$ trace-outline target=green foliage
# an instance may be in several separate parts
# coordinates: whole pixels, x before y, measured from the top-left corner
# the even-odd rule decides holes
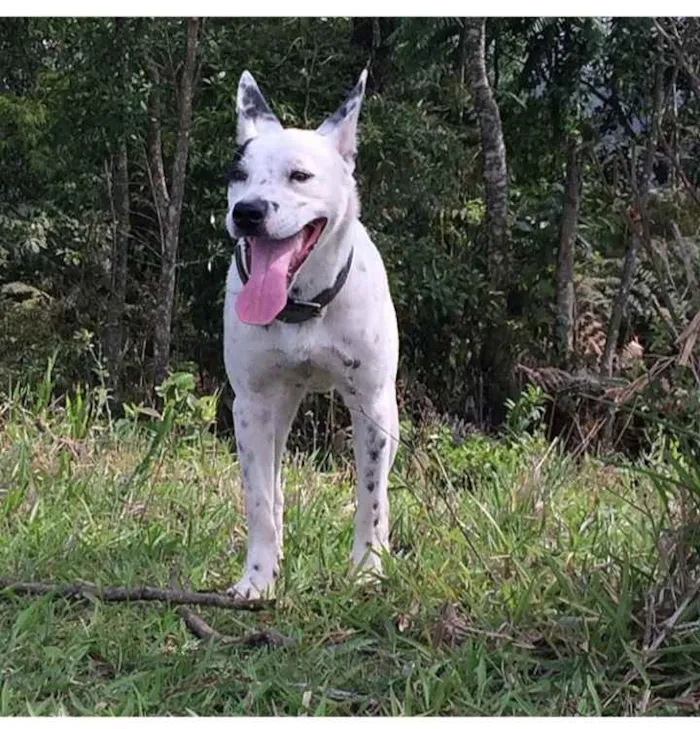
[[[215,421],[218,404],[218,394],[197,396],[195,392],[195,379],[192,373],[184,371],[177,371],[170,374],[157,388],[157,394],[162,404],[161,412],[149,406],[129,404],[124,405],[125,417],[133,422],[137,422],[144,417],[150,419],[150,428],[154,436],[152,447],[154,453],[162,447],[165,438],[174,430],[178,439],[184,442],[201,439],[203,429],[210,428]]]
[[[156,389],[157,393],[162,400],[165,409],[171,408],[174,412],[174,421],[177,426],[188,425],[196,428],[209,425],[215,420],[217,404],[217,396],[204,396],[198,397],[194,394],[195,388],[195,382],[194,375],[189,372],[173,372]]]
[[[621,346],[636,335],[648,355],[668,355],[696,309],[689,283],[700,274],[697,252],[697,207],[683,180],[696,187],[700,174],[693,148],[699,121],[688,77],[667,45],[660,51],[652,19],[540,18],[488,19],[487,65],[503,123],[509,173],[510,265],[501,290],[494,290],[489,274],[479,126],[461,60],[459,18],[379,19],[323,18],[207,19],[201,40],[173,322],[173,362],[193,361],[211,391],[225,379],[221,356],[221,306],[231,245],[224,231],[226,173],[234,147],[236,87],[241,69],[251,69],[283,123],[313,127],[335,108],[371,56],[370,83],[361,118],[358,176],[363,218],[386,262],[401,332],[401,378],[411,387],[426,388],[435,407],[487,426],[504,423],[506,398],[517,399],[516,362],[547,364],[551,356],[555,265],[562,211],[567,139],[579,141],[583,183],[576,249],[577,314],[595,322],[597,338],[604,337],[629,235],[625,211],[634,203],[628,171],[633,148],[638,158],[647,141],[654,66],[660,52],[668,67],[664,77],[672,107],[668,106],[662,129],[681,171],[671,170],[650,203],[650,225],[660,259],[643,250],[623,322]],[[129,164],[130,230],[121,378],[123,400],[141,401],[148,398],[154,300],[161,257],[160,232],[144,150],[147,144],[148,63],[160,67],[165,168],[172,162],[177,116],[175,89],[185,36],[182,19],[40,18],[7,22],[0,44],[4,64],[0,79],[0,277],[43,293],[23,298],[2,293],[0,377],[6,383],[28,368],[40,374],[47,357],[58,348],[57,375],[64,384],[93,375],[94,356],[73,346],[76,331],[94,332],[97,357],[106,328],[115,232],[111,177],[117,146],[126,142]],[[677,252],[673,223],[686,238],[685,254]],[[692,20],[678,25],[692,42]],[[580,363],[597,369],[596,356],[585,356]],[[671,164],[660,148],[655,165]]]
[[[441,425],[429,438],[428,454],[435,459],[436,470],[455,487],[473,488],[474,484],[495,483],[499,477],[512,475],[523,464],[519,448],[509,448],[481,434],[475,434],[460,442],[456,441],[450,429]]]
[[[79,606],[45,599],[30,603],[0,594],[0,714],[553,714],[692,714],[700,672],[696,603],[700,495],[697,358],[653,376],[656,363],[671,362],[698,305],[698,111],[688,70],[699,67],[694,18],[676,21],[691,66],[684,68],[649,18],[494,18],[487,23],[487,66],[503,122],[509,172],[510,262],[501,291],[490,285],[479,127],[461,63],[459,18],[407,18],[365,23],[370,41],[352,18],[207,19],[203,32],[182,226],[171,374],[151,401],[149,377],[154,299],[161,256],[159,227],[145,155],[150,61],[161,69],[164,164],[171,166],[177,120],[175,88],[185,36],[182,19],[35,18],[2,20],[0,53],[0,561],[16,579],[90,580],[100,584],[166,584],[175,564],[194,589],[224,587],[242,569],[244,525],[237,463],[228,446],[211,435],[221,381],[221,305],[231,246],[223,231],[226,171],[234,148],[236,88],[241,69],[250,68],[283,122],[313,127],[335,108],[370,56],[370,85],[361,120],[358,177],[364,219],[387,265],[401,332],[401,378],[407,387],[401,448],[391,480],[393,557],[378,592],[362,591],[347,580],[354,478],[343,457],[297,455],[285,465],[288,505],[281,593],[272,614],[206,616],[219,631],[237,634],[267,620],[300,643],[284,652],[252,648],[235,661],[217,644],[201,650],[172,610],[91,604],[89,621]],[[646,439],[649,453],[636,462],[570,458],[544,437],[548,396],[535,386],[515,395],[513,364],[546,365],[550,356],[554,275],[562,214],[567,139],[580,144],[583,187],[576,245],[577,367],[596,372],[630,234],[638,169],[650,132],[654,65],[665,63],[664,144],[657,149],[648,223],[652,245],[640,250],[637,273],[623,319],[621,345],[637,336],[646,356],[625,365],[618,352],[617,381],[647,386],[619,411]],[[100,349],[113,279],[115,150],[127,144],[131,209],[123,359],[124,400],[118,419]],[[465,427],[462,420],[506,426],[501,439]],[[424,410],[458,418],[420,418]],[[333,464],[320,474],[315,461]]]
[[[349,469],[321,475],[304,457],[285,463],[287,502],[284,560],[276,605],[260,614],[203,609],[203,617],[218,631],[237,637],[265,626],[297,640],[293,648],[235,648],[193,639],[173,608],[161,605],[91,601],[89,621],[81,604],[47,597],[35,600],[0,590],[0,708],[2,714],[128,715],[179,714],[218,715],[621,715],[632,706],[642,715],[693,715],[686,694],[695,690],[700,672],[695,605],[687,604],[676,618],[678,630],[660,628],[684,600],[681,578],[698,543],[690,533],[677,534],[678,516],[665,506],[681,496],[671,485],[663,497],[652,481],[661,464],[648,475],[585,458],[575,464],[536,437],[501,442],[478,435],[455,447],[442,429],[434,429],[432,461],[480,475],[464,490],[438,469],[421,480],[408,459],[392,475],[392,556],[380,587],[361,588],[348,579],[354,475]],[[174,569],[196,590],[219,589],[235,580],[243,566],[243,520],[238,463],[227,445],[200,428],[201,438],[183,441],[165,418],[155,438],[149,423],[109,422],[85,405],[100,396],[83,388],[68,409],[54,400],[37,417],[25,409],[26,400],[4,398],[0,406],[0,551],[4,578],[53,582],[89,581],[99,585],[167,585]],[[169,412],[191,392],[190,378],[178,375],[165,387]],[[682,444],[678,452],[686,469],[691,461]],[[650,650],[646,640],[663,636],[659,648]],[[50,402],[50,383],[36,401]],[[664,461],[666,446],[660,441],[656,455]],[[666,564],[669,539],[674,559]]]
[[[533,431],[542,436],[544,428],[543,418],[546,411],[546,403],[551,399],[537,386],[529,384],[520,395],[517,401],[506,400],[506,432],[515,439],[522,438]]]

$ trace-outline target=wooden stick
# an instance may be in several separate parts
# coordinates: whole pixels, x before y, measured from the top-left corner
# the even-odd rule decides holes
[[[223,634],[213,628],[198,614],[185,605],[180,603],[175,610],[186,626],[198,639],[217,642],[222,645],[251,647],[263,645],[269,645],[279,647],[287,647],[296,645],[296,641],[286,637],[273,630],[254,631],[241,637],[234,637]],[[177,591],[178,585],[177,568],[173,566],[168,584],[170,589]]]
[[[288,647],[296,645],[296,641],[273,630],[264,630],[254,631],[240,637],[229,636],[221,633],[213,628],[200,616],[192,610],[184,605],[179,605],[176,610],[188,629],[197,637],[203,640],[214,641],[226,646],[233,646],[254,647],[264,645],[268,645],[276,647]]]
[[[194,605],[209,606],[227,609],[251,611],[258,611],[273,606],[274,600],[238,600],[221,593],[198,592],[176,589],[165,589],[147,586],[125,587],[100,587],[86,583],[80,584],[55,584],[36,582],[17,582],[0,576],[0,598],[3,591],[18,595],[33,596],[53,595],[67,599],[85,599],[96,598],[104,602],[151,601],[159,601],[177,605]]]

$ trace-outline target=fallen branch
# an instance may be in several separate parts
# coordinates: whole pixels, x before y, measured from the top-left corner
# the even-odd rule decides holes
[[[200,616],[192,610],[184,605],[180,605],[176,609],[177,614],[181,617],[187,628],[199,639],[217,642],[226,646],[232,646],[255,647],[265,645],[277,647],[290,647],[296,645],[296,641],[273,630],[261,630],[252,632],[240,637],[229,636],[221,633],[213,628]]]
[[[241,601],[220,593],[198,592],[175,589],[165,589],[147,586],[127,587],[100,587],[86,583],[78,584],[54,584],[35,582],[16,582],[9,579],[0,577],[0,598],[3,591],[16,595],[33,596],[53,595],[66,599],[98,599],[104,602],[160,601],[176,605],[194,605],[209,606],[227,609],[250,611],[259,611],[271,606],[275,601],[251,600]]]
[[[267,630],[255,631],[241,637],[234,637],[223,634],[213,628],[198,614],[185,605],[181,604],[176,607],[176,612],[183,621],[186,627],[198,638],[202,640],[217,642],[221,645],[231,646],[254,647],[264,645],[279,647],[288,647],[296,645],[296,641],[286,637],[273,630]],[[173,567],[171,571],[169,582],[169,590],[179,591],[177,568]]]

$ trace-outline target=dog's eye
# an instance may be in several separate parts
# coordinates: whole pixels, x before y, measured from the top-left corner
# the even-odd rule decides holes
[[[231,172],[230,177],[230,182],[243,182],[247,180],[248,174],[244,170],[239,167],[235,167]]]
[[[297,182],[306,182],[314,176],[312,174],[299,170],[295,170],[290,173],[290,180]]]

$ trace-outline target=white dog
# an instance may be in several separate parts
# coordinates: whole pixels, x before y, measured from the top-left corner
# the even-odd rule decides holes
[[[283,517],[282,456],[290,427],[305,392],[338,389],[351,412],[358,483],[356,523],[352,560],[360,576],[381,573],[381,553],[388,550],[388,476],[398,446],[398,418],[395,389],[399,334],[383,261],[359,219],[359,204],[353,175],[358,117],[366,83],[366,71],[341,107],[316,130],[282,129],[249,72],[242,73],[237,93],[237,149],[228,189],[227,229],[236,242],[236,255],[227,278],[224,323],[225,368],[235,394],[233,412],[248,524],[248,552],[243,578],[228,591],[239,598],[256,598],[273,590],[282,554]]]

